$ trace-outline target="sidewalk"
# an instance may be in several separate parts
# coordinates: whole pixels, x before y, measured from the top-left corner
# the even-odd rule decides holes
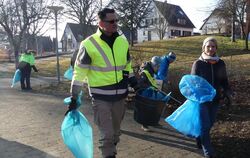
[[[67,109],[63,104],[63,98],[61,97],[29,92],[21,92],[18,87],[10,88],[10,78],[5,78],[0,80],[0,121],[0,158],[74,158],[63,142],[60,133],[60,128],[65,112]],[[128,109],[122,124],[122,132],[121,141],[118,145],[118,153],[117,158],[197,158],[201,158],[201,151],[197,150],[194,140],[188,138],[183,136],[167,125],[163,120],[160,123],[164,126],[160,128],[151,128],[153,132],[145,132],[140,129],[140,125],[133,120],[133,111]],[[94,158],[100,158],[100,153],[98,149],[98,132],[97,128],[93,123],[93,114],[90,102],[86,100],[80,109],[82,112],[90,122],[93,128],[94,146]],[[43,86],[54,80],[46,80],[46,78],[32,78],[31,83]]]

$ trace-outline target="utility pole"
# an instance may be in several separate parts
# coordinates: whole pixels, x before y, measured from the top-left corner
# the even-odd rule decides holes
[[[56,51],[57,63],[57,71],[58,83],[60,83],[60,67],[59,60],[58,45],[58,41],[57,26],[57,16],[59,11],[64,9],[63,7],[59,6],[48,6],[47,8],[54,12],[55,18],[56,35],[56,42],[55,47]]]

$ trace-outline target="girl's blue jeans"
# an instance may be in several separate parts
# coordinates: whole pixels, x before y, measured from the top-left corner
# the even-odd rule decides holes
[[[201,135],[196,139],[200,139],[201,143],[204,154],[204,156],[213,156],[214,154],[214,150],[211,144],[210,133],[210,131],[214,123],[216,118],[216,114],[218,109],[218,104],[211,102],[207,102],[200,105],[200,110],[201,128]]]

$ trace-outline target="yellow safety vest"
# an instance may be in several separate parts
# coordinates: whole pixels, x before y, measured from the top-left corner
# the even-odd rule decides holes
[[[19,62],[23,62],[22,61],[29,63],[32,67],[35,63],[35,59],[33,55],[34,54],[24,54],[26,53],[22,54],[19,60]]]
[[[150,74],[147,70],[143,70],[142,73],[143,71],[146,75],[148,79],[153,87],[158,88],[156,81]]]
[[[86,50],[91,59],[91,64],[81,64],[79,58],[81,58],[80,54],[78,53],[75,65],[74,71],[73,82],[72,80],[73,85],[82,85],[85,78],[87,78],[88,83],[91,94],[92,93],[108,95],[119,94],[123,94],[127,92],[127,87],[126,89],[104,90],[98,89],[98,87],[113,85],[119,83],[123,78],[123,70],[128,71],[130,77],[133,76],[133,72],[131,62],[127,60],[127,56],[129,45],[125,37],[123,36],[118,36],[115,41],[113,45],[113,49],[111,49],[107,43],[100,38],[102,32],[98,29],[96,33],[84,40],[81,44]]]

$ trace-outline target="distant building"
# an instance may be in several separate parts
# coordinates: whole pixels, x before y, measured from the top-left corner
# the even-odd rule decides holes
[[[26,46],[23,47],[25,48],[32,49],[37,51],[39,53],[37,54],[42,54],[44,52],[50,52],[54,50],[54,47],[53,42],[50,37],[51,36],[34,36],[30,35],[28,38],[26,37],[28,40]]]
[[[62,51],[72,51],[72,52],[78,49],[80,45],[80,42],[87,37],[97,31],[97,26],[92,25],[88,25],[84,24],[82,27],[80,24],[72,23],[67,23],[65,28],[61,39],[62,47]]]
[[[212,13],[202,22],[204,22],[200,29],[202,35],[207,34],[219,34],[227,36],[231,36],[231,29],[232,21],[231,17],[224,14],[222,9],[217,8],[212,11]],[[235,22],[235,29],[236,37],[240,37],[241,35],[241,25],[237,22]]]
[[[200,29],[201,30],[201,34],[222,34],[229,35],[231,32],[231,17],[225,16],[223,14],[223,10],[216,8],[218,9],[214,9],[210,15],[202,22],[204,22]]]
[[[67,23],[63,34],[61,39],[62,47],[62,51],[66,51],[73,52],[78,49],[82,40],[91,35],[97,31],[98,26],[92,25],[84,25],[84,32],[81,25],[80,24],[72,23]],[[130,32],[128,28],[126,28],[122,27],[121,29],[120,27],[120,33],[124,34],[124,35],[129,41],[130,37]],[[134,35],[134,40],[137,40],[137,36],[136,31]]]
[[[145,26],[142,28],[138,29],[138,42],[148,41],[155,40],[173,38],[183,36],[189,36],[193,35],[193,30],[195,27],[194,25],[185,13],[180,6],[172,4],[167,3],[167,1],[163,2],[157,1],[153,1],[152,6],[153,7],[152,11],[149,16],[145,19],[143,24],[141,24]]]

